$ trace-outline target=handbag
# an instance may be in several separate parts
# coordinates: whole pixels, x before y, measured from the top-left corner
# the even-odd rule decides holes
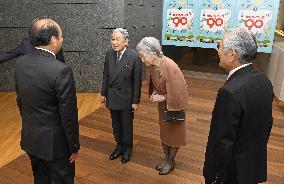
[[[163,121],[166,122],[183,122],[185,119],[185,112],[184,110],[180,111],[168,111],[168,110],[166,107],[163,111],[164,118]]]

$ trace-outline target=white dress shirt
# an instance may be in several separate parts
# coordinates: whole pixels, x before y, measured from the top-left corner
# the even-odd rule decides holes
[[[246,63],[248,64],[244,64],[238,67],[237,67],[230,71],[227,77],[227,81],[230,77],[231,75],[232,77],[232,74],[236,72],[238,70],[251,64],[253,63]]]
[[[38,47],[34,47],[37,49],[45,51],[50,53],[55,57],[56,57],[55,53],[54,53],[51,51],[50,50]]]
[[[118,57],[118,55],[119,55],[118,61],[120,61],[120,59],[122,58],[123,55],[126,50],[126,47],[121,52],[117,52],[117,57]],[[120,54],[120,55],[119,54]]]

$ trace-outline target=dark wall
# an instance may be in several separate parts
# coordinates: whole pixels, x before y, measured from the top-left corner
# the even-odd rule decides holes
[[[125,5],[125,17],[124,19],[125,23],[125,27],[129,31],[130,35],[130,46],[135,47],[138,42],[144,37],[149,36],[153,36],[158,38],[159,39],[161,38],[162,26],[162,7],[163,1],[161,0],[126,0],[124,1]]]
[[[105,53],[110,47],[110,34],[113,28],[119,27],[123,27],[127,28],[130,34],[130,47],[135,47],[139,40],[146,36],[150,36],[161,37],[162,17],[162,0],[68,0],[0,0],[0,53],[15,48],[20,42],[20,40],[28,36],[29,27],[34,18],[45,15],[57,21],[62,26],[64,40],[63,49],[65,57],[67,63],[73,66],[73,70],[77,89],[78,92],[96,92],[100,91],[104,58]],[[14,91],[13,67],[15,63],[15,59],[0,65],[0,91]]]

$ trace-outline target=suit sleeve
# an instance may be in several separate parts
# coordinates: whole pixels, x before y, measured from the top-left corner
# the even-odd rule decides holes
[[[216,101],[212,116],[212,118],[209,137],[212,136],[214,137],[213,150],[212,149],[213,165],[213,169],[212,174],[216,173],[213,179],[217,177],[220,182],[225,181],[227,173],[227,168],[231,158],[233,150],[234,144],[237,138],[237,132],[239,124],[242,114],[241,106],[234,94],[222,87],[218,92]]]
[[[79,138],[78,113],[77,106],[76,92],[74,79],[73,76],[72,69],[68,66],[63,69],[59,74],[56,79],[55,85],[56,95],[58,102],[58,107],[61,121],[64,132],[68,142],[69,153],[74,153],[76,152],[80,149]]]
[[[21,117],[22,115],[22,105],[20,95],[18,93],[18,84],[16,75],[16,71],[14,74],[15,78],[14,76],[15,80],[15,85],[16,99],[17,104]]]
[[[107,94],[108,78],[109,74],[108,73],[108,58],[106,53],[104,65],[103,76],[102,84],[101,93],[102,96],[106,96]]]
[[[140,102],[141,93],[142,79],[142,63],[138,55],[135,55],[134,61],[133,72],[133,79],[134,77],[133,84],[133,104],[139,104]]]
[[[273,123],[273,118],[271,114],[271,118],[269,122],[268,123],[267,136],[267,143],[268,143],[271,131]],[[272,90],[272,92],[272,104],[273,102],[274,95]]]
[[[7,61],[17,57],[23,55],[23,42],[21,42],[21,44],[16,48],[6,52],[0,53],[0,64],[5,63]]]
[[[273,123],[273,117],[271,117],[271,119],[268,123],[267,137],[267,143],[268,143],[271,131]]]

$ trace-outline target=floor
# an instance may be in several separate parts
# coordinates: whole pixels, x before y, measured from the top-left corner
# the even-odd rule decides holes
[[[188,119],[188,131],[187,145],[181,148],[176,159],[176,166],[173,172],[166,176],[159,176],[154,167],[161,160],[163,155],[159,135],[159,129],[156,104],[149,103],[145,81],[142,90],[142,98],[139,110],[135,115],[134,126],[134,145],[133,154],[130,162],[125,165],[121,165],[120,160],[109,161],[108,156],[115,145],[112,134],[111,121],[108,110],[100,106],[98,94],[78,94],[78,104],[80,120],[80,136],[81,148],[79,157],[76,164],[76,183],[81,184],[104,184],[145,184],[191,184],[204,183],[202,175],[202,170],[204,159],[204,154],[210,123],[212,109],[215,101],[217,90],[224,82],[223,75],[214,74],[202,75],[202,73],[189,72],[185,72],[189,95],[187,115]],[[15,149],[19,143],[19,136],[21,127],[17,109],[15,105],[15,93],[0,93],[0,108],[1,112],[0,131],[0,150],[2,167],[0,169],[0,183],[13,184],[32,183],[33,179],[29,160],[26,154],[23,154],[19,149]],[[268,146],[268,184],[284,184],[284,103],[274,98],[273,107],[273,112],[274,122]],[[10,154],[15,154],[11,158]]]

